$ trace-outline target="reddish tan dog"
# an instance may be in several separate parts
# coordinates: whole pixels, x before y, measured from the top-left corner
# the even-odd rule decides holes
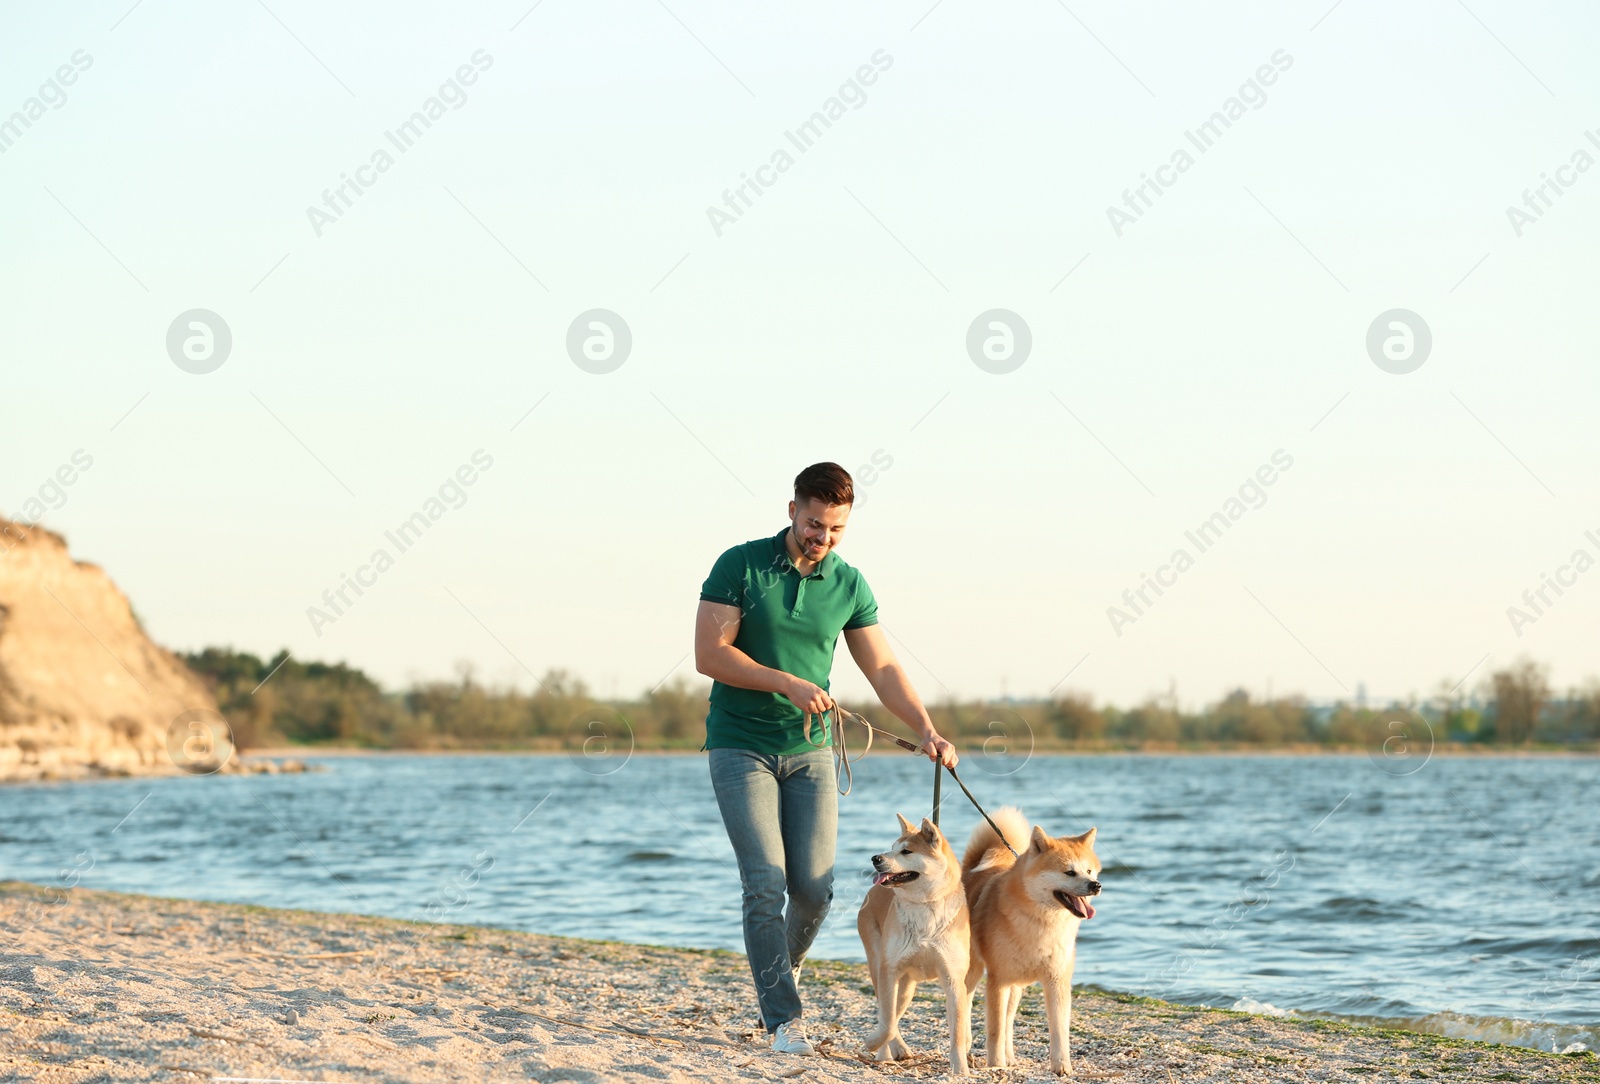
[[[972,969],[967,986],[975,989],[977,976],[986,971],[985,1015],[988,1068],[1006,1068],[1016,1061],[1011,1034],[1023,989],[1036,981],[1043,985],[1048,1020],[1050,1069],[1059,1075],[1072,1073],[1069,1043],[1072,974],[1075,961],[1075,941],[1079,925],[1096,914],[1088,898],[1100,893],[1100,862],[1093,850],[1095,828],[1075,837],[1051,838],[1014,807],[1000,808],[992,816],[1010,844],[1022,849],[1015,858],[987,823],[980,824],[971,837],[962,862],[965,890],[970,912]]]

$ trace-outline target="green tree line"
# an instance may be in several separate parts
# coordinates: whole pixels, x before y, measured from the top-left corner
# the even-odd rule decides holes
[[[550,670],[533,692],[485,686],[466,668],[455,681],[422,682],[402,692],[387,691],[354,666],[297,660],[283,650],[270,659],[215,646],[182,658],[212,688],[241,749],[290,744],[400,749],[571,749],[598,738],[649,749],[698,749],[703,739],[709,684],[680,677],[632,700],[601,700],[579,679],[564,670]],[[1434,696],[1379,708],[1342,703],[1315,707],[1298,695],[1256,700],[1238,689],[1197,711],[1183,711],[1171,693],[1123,710],[1072,692],[1049,700],[996,704],[945,702],[928,705],[936,726],[964,749],[1024,753],[1031,748],[1188,748],[1371,747],[1401,733],[1409,740],[1494,745],[1591,747],[1600,742],[1600,681],[1555,697],[1544,667],[1525,659],[1492,674],[1480,684],[1478,700],[1444,683]],[[880,727],[901,734],[906,729],[877,703],[846,704]]]

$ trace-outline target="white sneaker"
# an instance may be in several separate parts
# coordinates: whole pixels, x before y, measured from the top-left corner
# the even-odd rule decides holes
[[[780,1025],[776,1030],[771,1048],[776,1052],[809,1055],[815,1052],[813,1046],[806,1037],[803,1023],[799,1018]]]

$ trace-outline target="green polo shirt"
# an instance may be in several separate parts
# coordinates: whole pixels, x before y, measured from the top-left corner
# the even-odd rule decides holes
[[[836,643],[842,630],[869,626],[878,623],[877,603],[863,575],[831,550],[813,572],[803,577],[789,558],[785,543],[788,526],[774,536],[750,541],[726,550],[716,561],[701,590],[700,599],[740,608],[742,623],[732,644],[759,664],[792,674],[827,690]],[[803,713],[781,694],[712,683],[705,749],[729,747],[785,756],[819,747],[806,742]],[[812,738],[825,745],[832,741],[820,720],[813,719]]]

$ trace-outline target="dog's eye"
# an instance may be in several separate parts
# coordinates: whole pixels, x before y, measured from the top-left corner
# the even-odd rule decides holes
[[[912,853],[909,848],[905,848],[898,852],[904,855],[908,855]]]

